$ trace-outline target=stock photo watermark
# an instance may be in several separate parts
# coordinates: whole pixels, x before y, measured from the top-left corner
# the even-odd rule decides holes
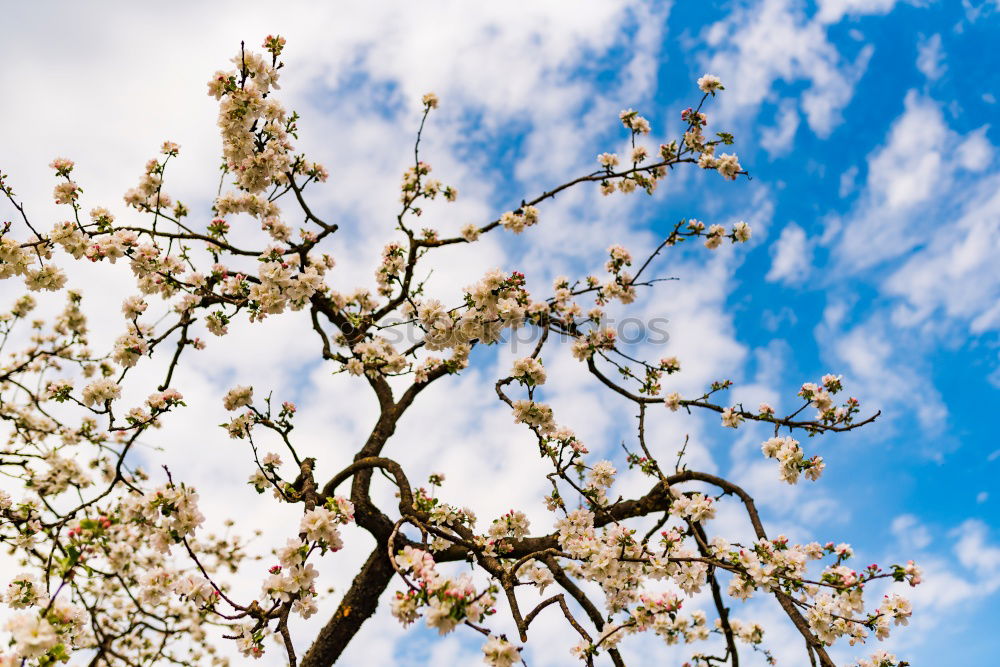
[[[379,336],[394,346],[408,347],[431,341],[438,347],[450,347],[455,343],[460,343],[475,339],[492,344],[508,346],[513,353],[534,348],[538,343],[545,330],[541,327],[524,324],[514,327],[504,325],[478,322],[471,328],[457,324],[452,328],[444,330],[426,329],[420,326],[413,320],[401,320],[381,326]],[[623,345],[663,345],[670,341],[669,318],[659,317],[650,318],[626,317],[619,320],[611,318],[588,322],[579,329],[584,336],[590,331],[612,331],[614,339]],[[547,335],[551,339],[561,342],[570,343],[579,338],[563,330],[549,329]],[[349,326],[343,333],[349,337],[351,331]]]

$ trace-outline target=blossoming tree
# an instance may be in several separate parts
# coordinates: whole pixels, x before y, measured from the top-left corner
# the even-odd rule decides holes
[[[325,244],[339,229],[309,206],[308,193],[328,178],[326,169],[293,151],[296,120],[275,97],[284,39],[268,36],[260,53],[243,50],[209,81],[209,94],[218,100],[225,169],[211,216],[194,215],[165,191],[165,172],[180,147],[167,141],[125,197],[127,223],[102,207],[86,206],[70,159],[56,158],[54,198],[68,218],[47,229],[33,221],[7,175],[0,175],[3,193],[18,213],[0,237],[0,278],[23,281],[27,290],[0,319],[5,354],[0,375],[0,414],[9,435],[0,455],[0,468],[18,487],[0,494],[0,539],[12,548],[24,571],[7,586],[5,629],[12,639],[0,665],[49,665],[76,656],[92,665],[223,664],[221,643],[232,639],[244,657],[275,652],[291,665],[333,665],[390,589],[392,614],[405,626],[423,620],[442,634],[462,631],[480,637],[485,662],[499,667],[518,663],[540,615],[557,615],[579,640],[571,654],[584,664],[625,664],[619,647],[637,633],[655,633],[667,644],[690,643],[689,665],[737,665],[748,650],[771,661],[762,626],[734,614],[734,600],[773,597],[802,641],[803,664],[833,665],[827,649],[837,641],[862,642],[907,622],[911,606],[895,592],[866,600],[866,584],[885,578],[895,587],[920,583],[915,564],[854,568],[848,544],[806,543],[768,534],[749,493],[727,479],[688,467],[684,457],[658,451],[645,427],[650,410],[716,413],[724,428],[758,421],[774,429],[761,451],[777,463],[776,483],[818,479],[825,463],[795,438],[854,429],[871,422],[833,374],[803,385],[792,413],[723,402],[730,381],[717,381],[696,396],[663,390],[661,381],[682,368],[677,358],[634,359],[603,320],[609,302],[628,304],[653,281],[648,275],[657,256],[681,243],[700,242],[709,250],[751,238],[747,223],[730,228],[683,219],[639,262],[620,246],[610,246],[605,275],[557,280],[549,294],[529,294],[523,274],[489,271],[454,304],[428,298],[420,262],[441,247],[474,244],[485,234],[529,232],[549,200],[568,188],[598,187],[607,196],[653,190],[676,167],[715,170],[728,181],[744,175],[726,132],[707,136],[705,107],[724,88],[714,75],[699,78],[700,103],[682,112],[684,136],[653,149],[644,144],[650,123],[630,109],[619,117],[631,141],[630,155],[601,154],[598,169],[525,197],[518,207],[446,238],[413,225],[425,201],[457,197],[419,157],[420,135],[439,100],[426,94],[411,167],[403,175],[395,235],[384,247],[373,290],[331,284]],[[324,463],[337,474],[318,479],[316,461],[296,451],[293,404],[260,400],[261,388],[234,387],[222,399],[229,437],[245,441],[257,468],[250,485],[279,502],[301,507],[301,520],[273,549],[269,568],[245,561],[244,541],[204,535],[196,490],[168,470],[146,473],[136,466],[135,443],[186,405],[173,375],[210,336],[224,336],[289,311],[308,311],[317,357],[375,394],[379,414],[351,459]],[[393,436],[401,417],[429,386],[463,373],[474,349],[495,344],[516,327],[536,332],[531,351],[494,383],[497,398],[536,441],[551,490],[544,500],[552,522],[532,527],[522,509],[486,521],[448,501],[444,479],[436,474],[421,488],[393,456]],[[541,354],[564,340],[598,386],[635,408],[626,464],[645,475],[648,491],[633,498],[614,493],[617,471],[610,461],[597,459],[542,399],[547,373]],[[90,350],[81,292],[67,287],[60,265],[73,260],[130,265],[137,293],[122,303],[122,333],[110,351]],[[351,522],[370,534],[375,546],[317,635],[302,637],[301,620],[317,613],[317,585],[343,545],[340,527]],[[123,404],[122,387],[136,380],[135,365],[153,354],[164,359],[165,374],[142,405]],[[739,506],[754,537],[741,542],[714,529],[716,506],[726,501]],[[28,321],[38,291],[65,292],[65,308],[52,322]],[[260,220],[258,243],[237,245],[226,218],[242,213]],[[248,600],[232,592],[227,575],[260,580],[260,594]],[[386,506],[371,489],[384,476],[394,485],[397,499]],[[859,664],[892,667],[906,663],[881,650]],[[417,333],[400,347],[385,333],[397,326]],[[267,433],[284,451],[260,452],[257,445]],[[306,221],[294,234],[283,208]]]

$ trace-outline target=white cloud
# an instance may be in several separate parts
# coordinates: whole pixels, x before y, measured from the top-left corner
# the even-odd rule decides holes
[[[946,69],[944,62],[945,55],[942,50],[941,39],[940,34],[935,34],[928,38],[922,38],[918,44],[917,68],[931,81],[938,79],[943,75]]]
[[[933,196],[932,184],[938,183],[947,176],[944,150],[951,137],[937,105],[911,91],[906,97],[904,114],[894,123],[887,145],[869,159],[868,185],[870,193],[890,210],[906,209],[926,201]]]
[[[776,82],[808,82],[809,86],[801,96],[801,108],[812,131],[821,137],[827,137],[841,121],[840,112],[852,98],[854,86],[865,70],[872,53],[871,47],[863,47],[852,61],[847,61],[827,37],[827,25],[817,17],[808,18],[799,3],[792,0],[763,0],[758,3],[738,9],[724,19],[712,25],[706,32],[706,41],[713,51],[704,64],[706,69],[721,76],[728,88],[720,103],[722,115],[726,120],[753,117],[763,102],[773,102],[777,100]],[[790,100],[781,107],[784,113],[796,104]]]
[[[980,3],[973,0],[962,0],[962,6],[965,13],[966,20],[970,23],[974,23],[983,18],[989,17],[1000,7],[1000,3],[996,0],[982,0]],[[955,28],[956,32],[960,33],[964,30],[964,26],[960,23]]]
[[[854,209],[843,221],[844,228],[834,237],[839,241],[833,250],[843,269],[862,270],[901,256],[915,248],[926,234],[939,227],[929,210],[934,210],[936,215],[951,217],[963,206],[965,188],[960,182],[956,191],[957,178],[970,171],[981,171],[991,158],[992,150],[979,130],[963,138],[947,127],[939,104],[911,90],[906,96],[902,115],[895,120],[885,143],[869,156],[865,188]]]
[[[772,157],[787,153],[791,148],[799,123],[799,117],[794,100],[785,100],[781,103],[777,116],[777,122],[775,126],[762,129],[760,143]]]
[[[857,165],[852,165],[841,174],[839,185],[838,193],[841,198],[844,198],[854,191],[856,184],[855,182],[859,171]]]
[[[1000,546],[988,542],[988,526],[978,519],[968,519],[947,533],[945,542],[952,545],[951,559],[948,554],[936,553],[922,557],[918,563],[924,570],[923,583],[906,593],[913,603],[917,624],[928,629],[934,627],[938,615],[953,612],[960,604],[964,610],[970,609],[969,603],[990,596],[1000,588]]]
[[[881,280],[882,293],[892,298],[893,320],[901,326],[925,326],[944,334],[954,335],[952,323],[975,334],[1000,329],[1000,278],[990,265],[1000,248],[1000,172],[991,169],[995,152],[982,127],[963,136],[948,128],[939,104],[912,91],[906,95],[904,112],[893,124],[885,144],[869,155],[867,183],[853,211],[837,223],[841,225],[833,249],[841,270],[856,271],[884,269],[888,272]],[[962,284],[964,289],[954,290],[955,284]]]
[[[856,17],[864,15],[889,13],[895,5],[897,0],[820,0],[817,18],[824,23],[836,23],[840,21],[846,16]]]
[[[969,187],[960,189],[961,198],[955,197],[956,209],[941,211],[941,223],[927,240],[927,245],[911,256],[885,281],[884,290],[902,300],[898,317],[902,322],[910,324],[926,322],[938,314],[962,323],[974,334],[1000,329],[1000,278],[992,268],[1000,248],[1000,174],[995,174]],[[963,286],[961,290],[953,289],[958,283]]]
[[[989,529],[984,522],[974,519],[967,519],[950,536],[956,539],[954,550],[961,564],[980,576],[991,590],[1000,587],[1000,546],[993,545],[986,542]]]
[[[891,523],[891,531],[900,543],[901,547],[908,552],[913,552],[921,550],[931,544],[932,539],[926,526],[920,523],[917,517],[911,514],[897,516]]]
[[[947,413],[940,395],[933,387],[926,359],[936,343],[950,344],[1000,329],[1000,276],[991,265],[1000,248],[1000,173],[994,165],[994,149],[982,127],[962,135],[948,127],[940,104],[912,90],[905,97],[903,113],[893,122],[884,143],[869,155],[866,182],[848,215],[829,218],[821,243],[831,244],[835,272],[855,280],[871,280],[878,286],[879,296],[867,321],[823,336],[834,347],[836,357],[855,369],[874,394],[902,408],[892,395],[918,387],[926,399],[917,412],[922,424],[940,427]],[[951,449],[950,444],[937,449],[937,456]],[[826,327],[842,327],[828,320]]]
[[[766,275],[766,280],[774,282],[781,281],[800,284],[809,271],[812,263],[812,248],[803,229],[795,223],[789,223],[783,229],[780,236],[772,248],[772,261],[770,269]]]
[[[992,145],[986,135],[986,127],[970,132],[961,142],[956,149],[958,164],[964,169],[971,172],[979,172],[989,166],[992,161],[994,150]]]
[[[943,399],[913,351],[914,342],[909,340],[890,323],[884,312],[876,310],[864,321],[851,324],[840,321],[836,313],[843,308],[833,304],[828,309],[823,323],[815,329],[817,341],[829,356],[829,362],[843,369],[846,385],[851,394],[860,398],[866,415],[874,405],[883,412],[882,419],[871,428],[874,433],[889,434],[905,421],[915,417],[926,435],[939,434],[945,423],[947,412]],[[922,442],[924,455],[939,461],[955,444],[946,438],[939,436]],[[911,400],[914,395],[920,396],[919,402]]]

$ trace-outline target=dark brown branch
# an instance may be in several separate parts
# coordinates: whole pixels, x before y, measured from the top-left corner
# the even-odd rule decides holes
[[[379,599],[394,575],[394,570],[386,556],[384,543],[379,543],[373,550],[343,598],[333,616],[320,631],[313,643],[302,659],[300,667],[329,667],[335,663],[366,620],[374,614],[378,606]]]

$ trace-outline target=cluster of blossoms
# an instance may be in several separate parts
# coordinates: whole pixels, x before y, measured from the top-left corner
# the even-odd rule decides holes
[[[228,411],[233,411],[239,408],[252,405],[253,401],[253,388],[250,386],[236,386],[228,391],[223,399],[223,406]]]
[[[631,266],[632,258],[628,250],[619,245],[614,245],[608,248],[608,253],[610,257],[605,266],[612,279],[602,285],[595,300],[598,305],[603,305],[612,300],[617,300],[624,304],[632,303],[636,297],[636,290],[633,284],[633,278],[628,272],[624,271],[625,267]]]
[[[343,544],[338,526],[352,522],[354,518],[354,512],[353,505],[346,499],[338,496],[330,499],[327,507],[317,507],[306,512],[302,517],[299,528],[300,534],[311,542],[315,542],[323,548],[336,551],[342,548]]]
[[[528,314],[544,310],[548,307],[542,303],[532,303],[524,286],[524,275],[516,272],[509,274],[496,270],[491,270],[477,283],[465,289],[465,309],[446,310],[440,302],[434,299],[417,302],[410,310],[425,333],[424,343],[429,350],[439,350],[452,348],[460,359],[467,355],[468,346],[475,341],[493,343],[498,341],[505,328],[522,326]]]
[[[806,618],[812,630],[823,643],[829,645],[842,636],[848,636],[852,644],[865,639],[872,629],[879,639],[887,638],[892,624],[905,625],[911,613],[910,603],[897,594],[887,595],[875,611],[865,615],[864,584],[875,579],[886,577],[916,585],[920,582],[920,569],[910,561],[905,567],[894,566],[891,573],[885,573],[876,565],[870,565],[859,573],[843,564],[854,555],[849,545],[829,543],[790,544],[783,535],[773,540],[760,539],[750,547],[733,545],[721,538],[714,538],[711,544],[713,556],[734,569],[738,573],[732,578],[728,593],[734,597],[747,600],[755,591],[780,591],[797,599],[807,609]],[[807,568],[810,561],[816,561],[834,555],[835,562],[825,567],[817,580],[809,580]]]
[[[494,612],[495,597],[493,588],[489,587],[478,593],[471,578],[464,574],[454,578],[439,573],[433,558],[429,552],[407,546],[395,556],[395,566],[401,575],[411,575],[416,581],[406,592],[397,592],[392,604],[392,614],[404,625],[409,625],[423,615],[428,627],[436,629],[441,635],[450,633],[462,622],[478,623]]]
[[[4,602],[12,608],[17,609],[34,606],[44,606],[48,601],[48,595],[44,587],[33,574],[23,573],[12,580],[4,594]]]
[[[388,339],[384,337],[376,337],[371,340],[358,343],[352,350],[353,358],[345,364],[346,370],[353,375],[367,374],[372,376],[396,373],[402,372],[407,366],[407,359],[399,353]]]
[[[405,267],[406,261],[406,252],[401,243],[395,242],[387,244],[383,249],[381,263],[376,272],[376,278],[379,294],[389,296],[393,289],[393,282],[398,280]]]
[[[716,509],[714,499],[699,492],[682,495],[679,491],[673,490],[677,496],[671,505],[670,511],[673,515],[693,521],[701,522],[714,518]]]
[[[160,152],[167,157],[162,161],[155,157],[146,163],[144,173],[138,185],[125,193],[124,200],[127,205],[140,211],[149,211],[158,212],[174,208],[174,215],[182,218],[186,211],[182,204],[178,202],[175,206],[172,198],[162,190],[166,160],[179,154],[179,148],[173,142],[166,142]]]
[[[635,632],[651,631],[664,640],[665,644],[672,645],[681,642],[690,643],[707,640],[710,630],[705,612],[696,609],[689,615],[679,614],[683,600],[678,596],[670,592],[650,595],[641,595],[639,603],[631,612],[631,619],[635,624]]]
[[[82,400],[85,405],[103,405],[108,402],[119,398],[121,394],[121,389],[117,382],[110,378],[100,378],[88,384],[82,391]]]
[[[315,293],[325,291],[323,276],[330,267],[328,262],[310,262],[303,268],[296,266],[285,258],[283,247],[271,246],[259,258],[258,282],[252,285],[247,296],[252,314],[251,319],[262,319],[268,315],[282,313],[289,307],[293,310],[299,310],[309,304],[309,300]],[[237,281],[231,294],[238,295],[243,291],[243,285]]]
[[[452,332],[455,326],[455,320],[452,315],[438,299],[427,299],[419,303],[415,310],[417,319],[425,334],[424,339],[427,350],[438,350],[445,349],[454,344]]]
[[[769,458],[777,459],[779,466],[779,475],[782,480],[788,483],[793,484],[797,482],[800,474],[804,473],[807,478],[814,481],[820,477],[825,466],[822,457],[818,455],[805,459],[799,442],[789,436],[770,438],[762,444],[762,452]]]
[[[64,272],[54,264],[43,262],[44,253],[33,257],[26,248],[22,248],[17,242],[0,232],[0,279],[16,276],[23,276],[25,287],[31,291],[57,291],[66,285],[66,277]],[[39,263],[38,267],[32,267],[36,257]]]
[[[826,425],[850,425],[859,410],[859,402],[856,398],[850,397],[841,405],[836,405],[833,396],[843,390],[841,376],[828,374],[823,376],[819,384],[811,383],[804,383],[798,395],[807,401],[817,410],[816,420]]]
[[[716,169],[725,179],[732,180],[744,172],[735,154],[714,155],[718,144],[732,144],[732,136],[726,133],[718,133],[718,139],[707,139],[702,131],[708,122],[706,113],[688,108],[681,113],[681,120],[688,126],[680,146],[675,140],[661,145],[655,151],[636,143],[637,139],[652,132],[649,121],[633,109],[623,110],[619,116],[621,123],[631,134],[631,149],[627,161],[631,166],[619,171],[622,159],[615,153],[601,153],[597,160],[605,172],[600,183],[602,194],[609,195],[617,191],[627,194],[643,188],[649,195],[655,191],[658,183],[668,172],[668,166],[680,161],[695,162],[704,169]],[[700,78],[700,87],[704,92],[713,94],[724,89],[719,79],[711,74]],[[660,160],[650,162],[650,158],[655,153]]]
[[[465,297],[467,310],[452,328],[471,338],[476,337],[487,343],[498,341],[501,333],[506,327],[518,327],[523,323],[526,313],[547,307],[532,303],[526,290],[524,275],[518,272],[506,274],[498,270],[494,270],[487,273],[479,282],[467,288]]]
[[[208,94],[221,102],[218,123],[223,139],[223,154],[228,168],[241,188],[255,194],[281,179],[292,163],[290,135],[294,130],[295,117],[289,117],[281,104],[268,93],[278,88],[279,70],[276,53],[270,60],[257,52],[243,52],[231,60],[238,70],[217,71],[208,83]]]
[[[532,206],[525,206],[520,209],[502,214],[500,218],[500,224],[505,228],[517,234],[523,232],[526,228],[537,224],[538,220],[538,212],[536,208]]]
[[[622,611],[629,603],[636,602],[641,591],[639,584],[642,580],[646,566],[640,559],[644,555],[642,547],[632,537],[630,531],[622,526],[618,526],[598,532],[594,525],[594,512],[580,509],[572,511],[556,522],[559,544],[570,556],[581,560],[580,564],[574,566],[581,576],[596,577],[604,590],[608,609],[612,612]],[[656,573],[661,578],[667,573],[660,567]],[[625,561],[621,554],[635,558],[635,561]],[[657,565],[666,564],[665,560]]]
[[[422,198],[432,200],[436,198],[439,194],[444,196],[447,201],[455,201],[458,193],[456,188],[449,186],[444,186],[439,180],[426,178],[432,170],[431,165],[419,160],[414,166],[408,168],[403,175],[401,186],[401,200],[405,205],[410,206],[418,199]],[[414,214],[420,215],[420,209],[413,207]],[[437,104],[428,104],[427,109],[436,108]]]
[[[707,226],[702,221],[690,218],[687,222],[687,229],[693,234],[705,237],[704,245],[709,249],[716,249],[720,247],[724,239],[728,238],[734,243],[745,243],[752,237],[752,230],[748,223],[740,220],[732,226],[731,230],[727,232],[725,226],[718,224],[714,224]]]
[[[491,667],[511,667],[521,661],[520,652],[520,647],[511,643],[502,637],[491,635],[483,646],[484,661]]]
[[[764,631],[763,627],[757,623],[748,623],[742,622],[736,619],[731,619],[729,622],[735,635],[743,641],[749,644],[758,644],[763,641]],[[717,626],[721,626],[721,620],[717,620]]]
[[[527,357],[515,361],[510,376],[531,387],[544,384],[546,379],[546,374],[541,362],[533,357]]]
[[[495,556],[499,553],[507,553],[513,548],[512,543],[528,535],[530,526],[527,516],[523,512],[515,510],[510,511],[492,522],[485,537],[478,540],[484,547],[484,554]]]
[[[292,601],[291,611],[307,619],[317,611],[315,600],[316,591],[314,582],[318,574],[312,563],[301,563],[303,547],[305,546],[290,539],[288,546],[281,550],[283,557],[280,564],[269,569],[269,575],[262,585],[262,594],[268,601],[284,603]]]
[[[606,645],[613,646],[626,634],[652,630],[670,644],[676,643],[680,637],[689,642],[707,637],[706,616],[696,611],[689,618],[678,614],[684,600],[673,593],[649,593],[645,587],[648,580],[669,580],[688,595],[696,594],[704,586],[708,572],[707,565],[695,559],[696,553],[684,545],[681,533],[674,529],[662,533],[661,548],[653,552],[634,538],[634,532],[618,524],[606,527],[599,534],[594,526],[594,514],[586,510],[575,510],[556,523],[560,547],[579,562],[568,566],[576,575],[597,582],[604,592],[607,611],[612,615],[624,611],[626,615],[617,634],[607,635]]]
[[[124,368],[135,366],[139,359],[147,354],[149,350],[146,338],[148,331],[144,333],[141,327],[132,324],[129,331],[117,339],[115,343],[115,348],[112,357],[114,361]]]
[[[74,182],[69,179],[56,185],[53,192],[55,203],[62,205],[72,205],[76,203],[81,192],[81,188]]]
[[[418,382],[425,382],[431,372],[441,368],[453,373],[465,368],[472,345],[477,342],[490,343],[498,341],[505,328],[522,326],[527,315],[543,311],[548,307],[543,303],[531,303],[524,287],[524,276],[518,273],[508,274],[493,269],[482,280],[466,289],[465,308],[447,310],[437,299],[415,300],[406,303],[403,312],[412,317],[424,332],[423,347],[430,351],[451,349],[451,356],[446,361],[432,356],[425,358],[418,364],[413,364],[384,336],[374,336],[353,345],[351,357],[342,362],[345,370],[354,375],[390,375],[413,371]],[[390,290],[390,276],[395,276],[394,259],[401,252],[398,245],[390,244],[386,249],[382,266],[377,273],[384,293]]]
[[[609,350],[614,349],[617,338],[617,334],[613,328],[607,327],[597,329],[591,329],[587,331],[586,335],[577,339],[572,346],[572,355],[579,360],[584,361],[589,360],[598,350]]]
[[[147,258],[152,254],[157,254],[157,250],[149,245],[140,244],[138,235],[135,231],[119,229],[113,232],[92,235],[83,245],[82,255],[94,262],[107,260],[110,264],[115,264],[118,259],[138,250],[142,246],[141,254]],[[53,229],[53,237],[58,231],[60,235],[59,242],[66,251],[75,255],[79,250],[84,237],[75,227],[69,227],[74,223],[61,223]],[[108,225],[113,218],[104,216],[109,220]],[[136,263],[136,267],[142,266]]]
[[[129,494],[122,503],[122,521],[134,525],[139,534],[143,537],[160,552],[167,552],[172,544],[180,542],[187,537],[193,536],[196,528],[205,520],[198,508],[198,493],[193,489],[183,485],[167,484],[141,495]]]
[[[904,667],[907,663],[900,661],[895,655],[883,650],[878,650],[872,654],[869,658],[861,659],[855,664],[855,667]]]
[[[541,433],[546,434],[552,433],[556,430],[556,426],[552,409],[548,405],[530,400],[522,400],[514,401],[513,406],[512,405],[515,423],[524,423]]]
[[[0,237],[0,279],[6,279],[15,276],[20,276],[25,274],[29,271],[34,259],[26,249],[21,248],[20,244],[15,240],[7,235]]]
[[[86,611],[80,607],[57,599],[52,605],[44,609],[23,611],[10,616],[4,625],[4,629],[11,634],[12,654],[8,656],[0,656],[0,665],[14,665],[26,660],[37,660],[39,664],[54,664],[67,661],[72,650],[88,644],[92,638],[86,626]]]

